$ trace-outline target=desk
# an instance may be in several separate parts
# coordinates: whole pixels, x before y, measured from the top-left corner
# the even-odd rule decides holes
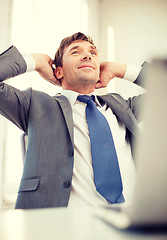
[[[161,233],[152,233],[146,234],[127,231],[120,231],[110,226],[99,219],[95,214],[97,209],[87,208],[77,209],[59,208],[55,209],[29,210],[8,210],[0,211],[0,240],[167,240],[167,234]]]

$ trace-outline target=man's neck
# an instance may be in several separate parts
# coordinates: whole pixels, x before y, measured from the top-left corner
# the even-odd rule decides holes
[[[81,88],[63,88],[63,90],[68,90],[76,92],[80,94],[88,95],[89,94],[95,91],[95,88],[91,87],[92,88],[87,88],[81,87],[83,88],[79,87]]]

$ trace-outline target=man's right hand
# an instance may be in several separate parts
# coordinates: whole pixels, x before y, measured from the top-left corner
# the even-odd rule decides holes
[[[44,54],[32,54],[30,55],[34,58],[36,66],[35,69],[40,75],[43,78],[49,82],[55,85],[61,86],[61,84],[59,80],[55,77],[54,72],[54,62],[48,55]]]

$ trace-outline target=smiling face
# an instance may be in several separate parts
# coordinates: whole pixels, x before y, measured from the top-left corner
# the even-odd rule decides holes
[[[94,91],[97,80],[98,82],[99,76],[99,65],[100,65],[98,57],[98,52],[95,46],[89,42],[81,40],[77,40],[72,43],[66,48],[65,48],[62,60],[62,67],[57,67],[55,73],[56,77],[61,80],[61,82],[63,89],[76,91],[85,94]]]

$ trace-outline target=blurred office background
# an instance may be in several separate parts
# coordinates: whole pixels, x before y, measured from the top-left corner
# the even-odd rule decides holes
[[[78,31],[81,31],[91,36],[94,40],[99,50],[100,61],[115,61],[139,66],[145,61],[150,61],[155,57],[166,57],[167,53],[167,0],[116,0],[54,0],[0,0],[0,53],[13,44],[23,53],[39,52],[48,54],[53,58],[57,48],[61,39]],[[15,201],[23,167],[23,158],[20,144],[22,132],[2,117],[0,115],[0,208],[13,208]],[[56,87],[40,78],[37,73],[33,72],[6,81],[10,84],[21,89],[25,89],[31,86],[32,88],[47,92],[48,94],[53,95],[61,91],[61,87]],[[138,87],[119,79],[115,79],[109,84],[108,88],[100,90],[99,94],[112,91],[120,93],[126,98],[134,94],[138,94],[143,90]]]

